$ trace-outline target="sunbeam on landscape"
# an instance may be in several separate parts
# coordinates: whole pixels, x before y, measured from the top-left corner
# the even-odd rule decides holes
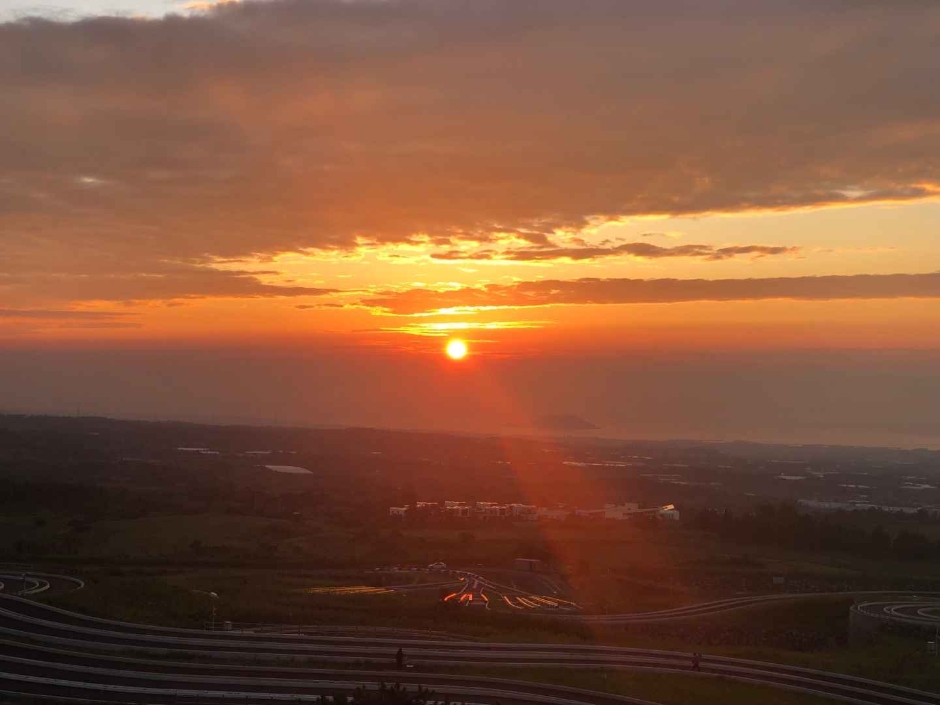
[[[940,3],[753,0],[207,0],[60,0],[52,5],[0,0],[0,702],[313,703],[320,705],[697,705],[704,703],[940,705],[940,90]]]

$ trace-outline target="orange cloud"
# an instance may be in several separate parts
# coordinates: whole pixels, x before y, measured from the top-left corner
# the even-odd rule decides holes
[[[51,273],[32,271],[5,274],[0,271],[0,290],[7,290],[6,302],[27,304],[32,301],[118,301],[122,302],[163,301],[197,298],[263,298],[321,296],[336,293],[336,289],[284,284],[270,284],[260,280],[260,276],[276,274],[270,271],[219,270],[208,266],[164,262],[151,265],[141,262],[128,262],[123,269],[102,263],[96,265],[97,271],[94,276],[86,276],[74,271],[66,273]]]
[[[572,247],[549,246],[512,249],[500,251],[493,250],[471,251],[453,250],[431,254],[432,259],[454,261],[513,261],[524,262],[569,261],[589,261],[604,258],[628,256],[639,259],[694,258],[717,261],[743,256],[760,257],[794,254],[800,253],[800,247],[753,245],[718,247],[692,244],[673,247],[663,247],[641,242]]]
[[[0,165],[0,274],[14,281],[28,271],[38,285],[13,284],[25,307],[49,285],[66,295],[135,298],[148,292],[141,279],[167,261],[201,266],[232,257],[262,258],[289,251],[348,252],[361,243],[414,243],[420,235],[430,251],[467,242],[490,246],[508,234],[543,249],[517,249],[509,257],[579,259],[615,256],[615,248],[551,248],[552,237],[635,215],[758,211],[933,198],[940,183],[940,92],[924,89],[935,82],[940,4],[900,3],[887,14],[876,3],[711,3],[595,0],[512,3],[475,0],[406,0],[401,2],[272,0],[264,3],[229,3],[204,13],[150,20],[102,17],[67,23],[37,20],[0,24]],[[244,277],[177,279],[175,291],[184,296],[212,290],[279,296]],[[114,274],[128,264],[139,277]],[[755,250],[726,256],[777,254]]]
[[[522,282],[436,291],[425,288],[386,292],[363,300],[362,304],[384,312],[400,315],[413,315],[444,310],[466,310],[476,308],[518,308],[553,305],[670,303],[704,301],[743,301],[777,299],[817,300],[919,298],[940,298],[940,273],[921,274],[867,275],[704,280],[700,279],[608,279],[586,278],[567,281],[551,280]]]
[[[451,322],[418,323],[410,323],[404,326],[381,328],[382,332],[396,332],[429,337],[444,337],[463,332],[492,331],[538,329],[545,326],[546,322],[530,321],[523,321]]]

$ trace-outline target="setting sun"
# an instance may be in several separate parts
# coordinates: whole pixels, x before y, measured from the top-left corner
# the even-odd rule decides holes
[[[468,351],[467,344],[462,340],[458,339],[454,339],[449,341],[446,347],[446,353],[451,359],[458,360],[463,359],[466,355]]]

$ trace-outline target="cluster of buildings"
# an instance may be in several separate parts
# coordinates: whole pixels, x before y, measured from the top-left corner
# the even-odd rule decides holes
[[[640,516],[652,516],[659,519],[678,521],[680,517],[677,509],[672,504],[651,508],[640,508],[638,503],[605,504],[603,508],[593,509],[582,509],[563,506],[553,507],[542,507],[534,505],[515,503],[505,504],[494,502],[474,502],[446,501],[442,503],[434,502],[418,502],[414,505],[409,505],[389,508],[389,516],[402,518],[414,513],[426,516],[443,516],[459,518],[499,519],[512,518],[526,520],[561,520],[573,517],[615,520],[625,520]]]

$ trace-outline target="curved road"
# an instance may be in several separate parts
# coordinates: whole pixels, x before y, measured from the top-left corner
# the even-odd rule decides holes
[[[540,609],[519,612],[534,618],[547,618],[588,623],[615,624],[661,622],[713,615],[718,613],[781,602],[787,602],[828,597],[841,597],[850,598],[885,596],[899,597],[906,596],[917,597],[932,596],[940,600],[940,593],[900,591],[860,591],[801,593],[782,593],[732,598],[654,611],[613,614],[590,614],[570,613],[578,608],[577,604],[553,597],[545,599],[514,587],[494,582],[474,573],[458,571],[463,576],[500,597],[508,597],[539,600],[541,604],[531,605]],[[557,607],[549,606],[548,601],[557,602]]]
[[[851,610],[889,623],[911,625],[927,629],[933,629],[940,634],[940,600],[921,598],[900,602],[896,600],[886,601],[874,601],[862,602],[852,606]]]
[[[402,647],[411,666],[439,669],[461,666],[630,669],[689,674],[691,661],[687,653],[586,645],[485,643],[465,641],[212,632],[140,625],[92,618],[13,597],[0,597],[0,691],[52,695],[84,693],[87,699],[105,695],[142,702],[178,697],[195,703],[199,698],[264,700],[292,697],[313,698],[322,693],[364,685],[374,687],[383,680],[422,685],[451,696],[482,703],[507,700],[531,703],[634,703],[638,701],[596,692],[566,689],[555,686],[425,672],[374,670],[391,665],[396,648]],[[705,655],[700,676],[718,676],[794,690],[861,704],[940,705],[940,695],[855,677],[778,664]],[[322,668],[329,663],[346,664],[344,669]],[[360,668],[372,666],[370,670],[348,670],[350,663]]]
[[[84,587],[84,581],[78,578],[42,572],[28,571],[12,571],[8,568],[0,567],[0,593],[6,589],[8,594],[27,595],[36,595],[52,589],[67,592],[78,590]]]
[[[50,587],[49,582],[43,579],[31,576],[32,574],[23,575],[7,574],[0,574],[0,578],[8,584],[11,590],[15,588],[15,594],[22,595],[35,595],[47,591]],[[4,583],[0,582],[0,590],[3,589]]]

